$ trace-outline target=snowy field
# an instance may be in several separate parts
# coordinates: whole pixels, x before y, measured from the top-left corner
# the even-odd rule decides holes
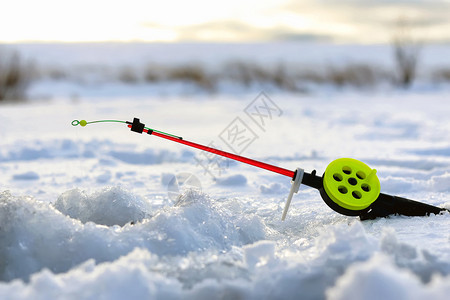
[[[122,123],[93,124],[83,127],[71,125],[72,120],[116,119],[130,121],[136,116],[149,127],[178,135],[187,140],[216,147],[292,170],[298,167],[321,174],[330,162],[343,156],[358,159],[377,169],[382,191],[450,209],[450,89],[413,89],[409,91],[343,91],[329,90],[314,94],[292,94],[281,92],[259,92],[161,96],[141,94],[128,97],[105,93],[101,96],[73,98],[61,96],[52,100],[0,105],[0,299],[448,299],[450,291],[450,214],[415,217],[396,216],[364,222],[335,213],[322,201],[318,192],[303,185],[294,197],[286,221],[280,220],[290,186],[289,178],[250,166],[216,158],[191,148],[152,136],[133,133]],[[241,143],[229,139],[228,132],[239,125],[249,133]],[[263,99],[271,105],[262,119],[248,113]],[[181,183],[186,175],[199,179],[195,189]],[[52,88],[48,82],[34,89]]]

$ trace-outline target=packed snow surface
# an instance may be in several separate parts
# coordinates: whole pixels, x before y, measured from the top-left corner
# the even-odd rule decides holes
[[[307,95],[279,93],[202,96],[145,96],[128,98],[110,97],[0,105],[0,299],[381,299],[448,299],[450,291],[450,214],[415,217],[396,216],[363,222],[334,212],[322,201],[318,192],[303,185],[294,197],[286,221],[280,219],[290,186],[288,177],[239,163],[217,158],[188,147],[152,136],[136,134],[120,123],[104,123],[73,127],[72,120],[131,119],[137,116],[146,126],[178,135],[188,140],[234,152],[291,170],[299,167],[322,174],[329,162],[341,157],[357,158],[377,170],[383,192],[450,208],[450,93],[444,90],[369,92],[336,91]],[[260,111],[265,118],[250,109],[264,96],[272,109]],[[246,129],[249,136],[234,141],[230,136],[236,126]]]

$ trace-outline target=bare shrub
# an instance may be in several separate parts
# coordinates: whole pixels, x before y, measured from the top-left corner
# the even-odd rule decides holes
[[[139,77],[136,73],[136,71],[129,67],[123,67],[119,72],[119,74],[118,79],[122,82],[129,84],[135,84],[139,82]]]
[[[24,100],[26,96],[26,90],[29,84],[33,72],[31,64],[24,63],[22,59],[18,53],[14,51],[0,51],[0,101],[13,100]]]
[[[434,71],[431,76],[433,81],[438,82],[449,82],[450,84],[450,68],[442,68]]]
[[[69,77],[67,73],[62,70],[58,70],[54,69],[49,72],[49,77],[54,80],[64,80],[68,78]]]
[[[350,64],[345,66],[340,67],[330,66],[326,72],[325,77],[326,81],[337,86],[344,86],[346,85],[358,87],[370,87],[375,85],[379,81],[381,72],[375,68],[371,66],[363,64]]]
[[[236,61],[225,64],[222,75],[224,78],[243,85],[247,87],[255,83],[262,84],[272,84],[282,89],[292,90],[296,90],[295,80],[291,74],[289,74],[288,69],[284,65],[280,64],[276,66],[268,67],[264,67],[254,63],[247,63]]]
[[[297,80],[303,83],[307,83],[322,84],[326,83],[327,79],[323,71],[321,71],[316,68],[301,68],[301,69],[297,71],[295,75],[294,75]]]
[[[345,86],[366,87],[370,87],[375,85],[386,78],[386,74],[380,68],[366,64],[356,64],[350,63],[344,66],[337,67],[331,65],[324,69],[313,68],[315,69],[307,68],[303,69],[301,66],[297,66],[281,64],[268,68],[264,68],[254,63],[234,62],[226,64],[223,72],[218,75],[223,76],[229,80],[248,86],[254,83],[265,84],[270,84],[283,90],[292,91],[304,91],[304,86],[309,83],[318,84],[328,84],[340,87]]]
[[[285,65],[280,64],[275,68],[273,73],[272,80],[276,86],[277,86],[281,89],[292,91],[296,91],[299,90],[296,84],[296,81],[293,74],[291,73]]]
[[[143,77],[145,81],[150,82],[152,83],[157,82],[163,79],[163,76],[166,72],[167,71],[163,68],[159,66],[154,65],[150,65],[145,69]]]
[[[230,62],[225,65],[224,70],[224,77],[232,81],[239,83],[245,86],[249,86],[255,82],[260,80],[266,77],[265,73],[258,65],[251,63],[246,63],[238,61],[233,61],[235,62]]]
[[[216,82],[215,78],[212,74],[208,74],[204,69],[199,66],[191,65],[187,65],[183,66],[175,67],[168,69],[167,74],[167,80],[180,81],[191,82],[207,90],[211,91],[215,89]]]
[[[417,69],[421,47],[421,46],[412,36],[411,31],[412,23],[403,17],[398,19],[395,25],[395,32],[392,41],[394,60],[396,65],[397,81],[398,85],[405,88],[409,87],[413,82],[416,76]]]

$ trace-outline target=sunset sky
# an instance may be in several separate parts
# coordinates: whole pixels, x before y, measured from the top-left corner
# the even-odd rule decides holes
[[[437,42],[450,42],[450,0],[313,0],[296,1],[290,0],[232,0],[222,1],[200,0],[181,1],[177,0],[152,1],[146,0],[13,0],[0,0],[0,42],[96,42],[111,41],[204,42],[247,42],[296,40],[329,41],[343,43],[383,43],[389,41],[396,21],[400,18],[409,20],[411,31],[421,39]]]

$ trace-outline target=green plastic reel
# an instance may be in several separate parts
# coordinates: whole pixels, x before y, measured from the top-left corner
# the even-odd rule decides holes
[[[374,201],[376,201],[380,193],[380,183],[376,174],[376,170],[371,168],[362,162],[351,158],[340,158],[330,163],[327,168],[323,176],[323,191],[321,191],[322,198],[334,210],[347,215],[358,215],[363,211],[367,210]]]

